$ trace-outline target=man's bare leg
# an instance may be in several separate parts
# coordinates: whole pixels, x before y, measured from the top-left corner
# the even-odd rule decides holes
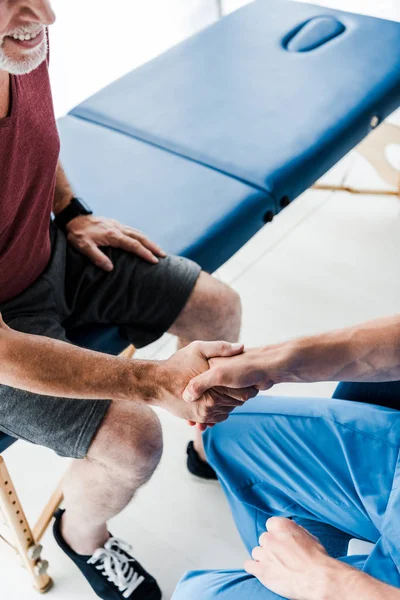
[[[199,340],[211,341],[218,340],[223,340],[231,342],[238,342],[241,326],[241,303],[239,295],[230,287],[202,271],[188,302],[169,332],[178,336],[178,348],[182,348],[192,341]],[[194,447],[202,460],[207,461],[204,450],[201,432],[195,429]]]
[[[158,419],[154,412],[145,405],[113,402],[110,407],[85,459],[73,462],[64,479],[65,511],[62,522],[62,534],[67,543],[79,554],[92,554],[96,548],[103,546],[108,538],[107,521],[121,511],[133,497],[137,489],[149,480],[158,464],[162,451],[162,432]],[[187,304],[169,332],[179,337],[179,346],[183,347],[196,339],[237,341],[240,332],[241,308],[239,296],[226,285],[202,272]],[[201,434],[197,432],[195,447],[201,457],[205,459]]]
[[[162,453],[162,431],[157,415],[146,405],[113,402],[110,407],[90,447],[87,458],[73,462],[65,477],[63,489],[66,509],[62,519],[62,535],[73,550],[79,554],[91,555],[97,548],[102,547],[108,538],[107,521],[120,512],[132,499],[137,489],[150,479],[158,464]]]

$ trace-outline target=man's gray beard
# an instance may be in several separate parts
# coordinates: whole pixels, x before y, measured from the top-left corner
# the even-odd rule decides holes
[[[22,75],[30,73],[34,70],[46,59],[47,51],[47,43],[43,41],[39,48],[32,52],[27,54],[25,57],[19,60],[15,60],[8,57],[4,52],[2,48],[0,48],[0,69],[5,71],[13,75]]]

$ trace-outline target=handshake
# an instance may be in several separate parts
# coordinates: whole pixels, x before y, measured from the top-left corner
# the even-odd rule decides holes
[[[169,360],[158,363],[156,372],[157,398],[153,403],[166,409],[175,415],[188,421],[190,425],[196,426],[203,432],[207,427],[226,420],[234,409],[258,394],[259,390],[269,389],[275,383],[270,380],[259,366],[260,351],[256,350],[244,351],[243,344],[232,344],[224,341],[212,342],[197,342],[192,343],[172,356]]]

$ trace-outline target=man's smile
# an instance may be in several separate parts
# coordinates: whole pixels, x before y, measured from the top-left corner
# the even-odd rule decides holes
[[[44,38],[44,29],[42,26],[40,29],[31,33],[19,34],[16,33],[12,35],[4,37],[4,42],[8,41],[9,43],[14,44],[21,48],[31,49],[34,48],[42,43]]]

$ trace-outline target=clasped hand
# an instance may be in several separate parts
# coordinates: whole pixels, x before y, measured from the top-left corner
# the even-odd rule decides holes
[[[217,357],[224,357],[224,359],[229,360],[243,352],[244,348],[242,344],[233,344],[221,341],[215,342],[201,342],[197,340],[175,354],[168,360],[161,364],[159,368],[160,405],[179,417],[185,419],[192,425],[196,424],[201,430],[227,419],[231,411],[258,394],[258,390],[252,386],[241,387],[212,386],[208,388],[193,401],[183,401],[183,393],[189,382],[210,369],[210,361]]]
[[[275,383],[269,371],[265,367],[265,358],[259,349],[244,350],[243,345],[220,342],[195,342],[198,346],[191,345],[188,347],[198,352],[201,347],[203,354],[203,361],[197,361],[190,378],[187,382],[182,395],[187,404],[192,405],[191,409],[195,411],[197,408],[203,411],[203,420],[188,417],[189,425],[196,426],[203,431],[217,421],[212,418],[206,421],[204,409],[209,408],[214,401],[218,417],[224,417],[219,420],[225,420],[233,409],[247,400],[256,396],[259,390],[266,390],[272,387]],[[275,349],[271,346],[271,353],[275,355]],[[176,358],[181,353],[177,353]]]

